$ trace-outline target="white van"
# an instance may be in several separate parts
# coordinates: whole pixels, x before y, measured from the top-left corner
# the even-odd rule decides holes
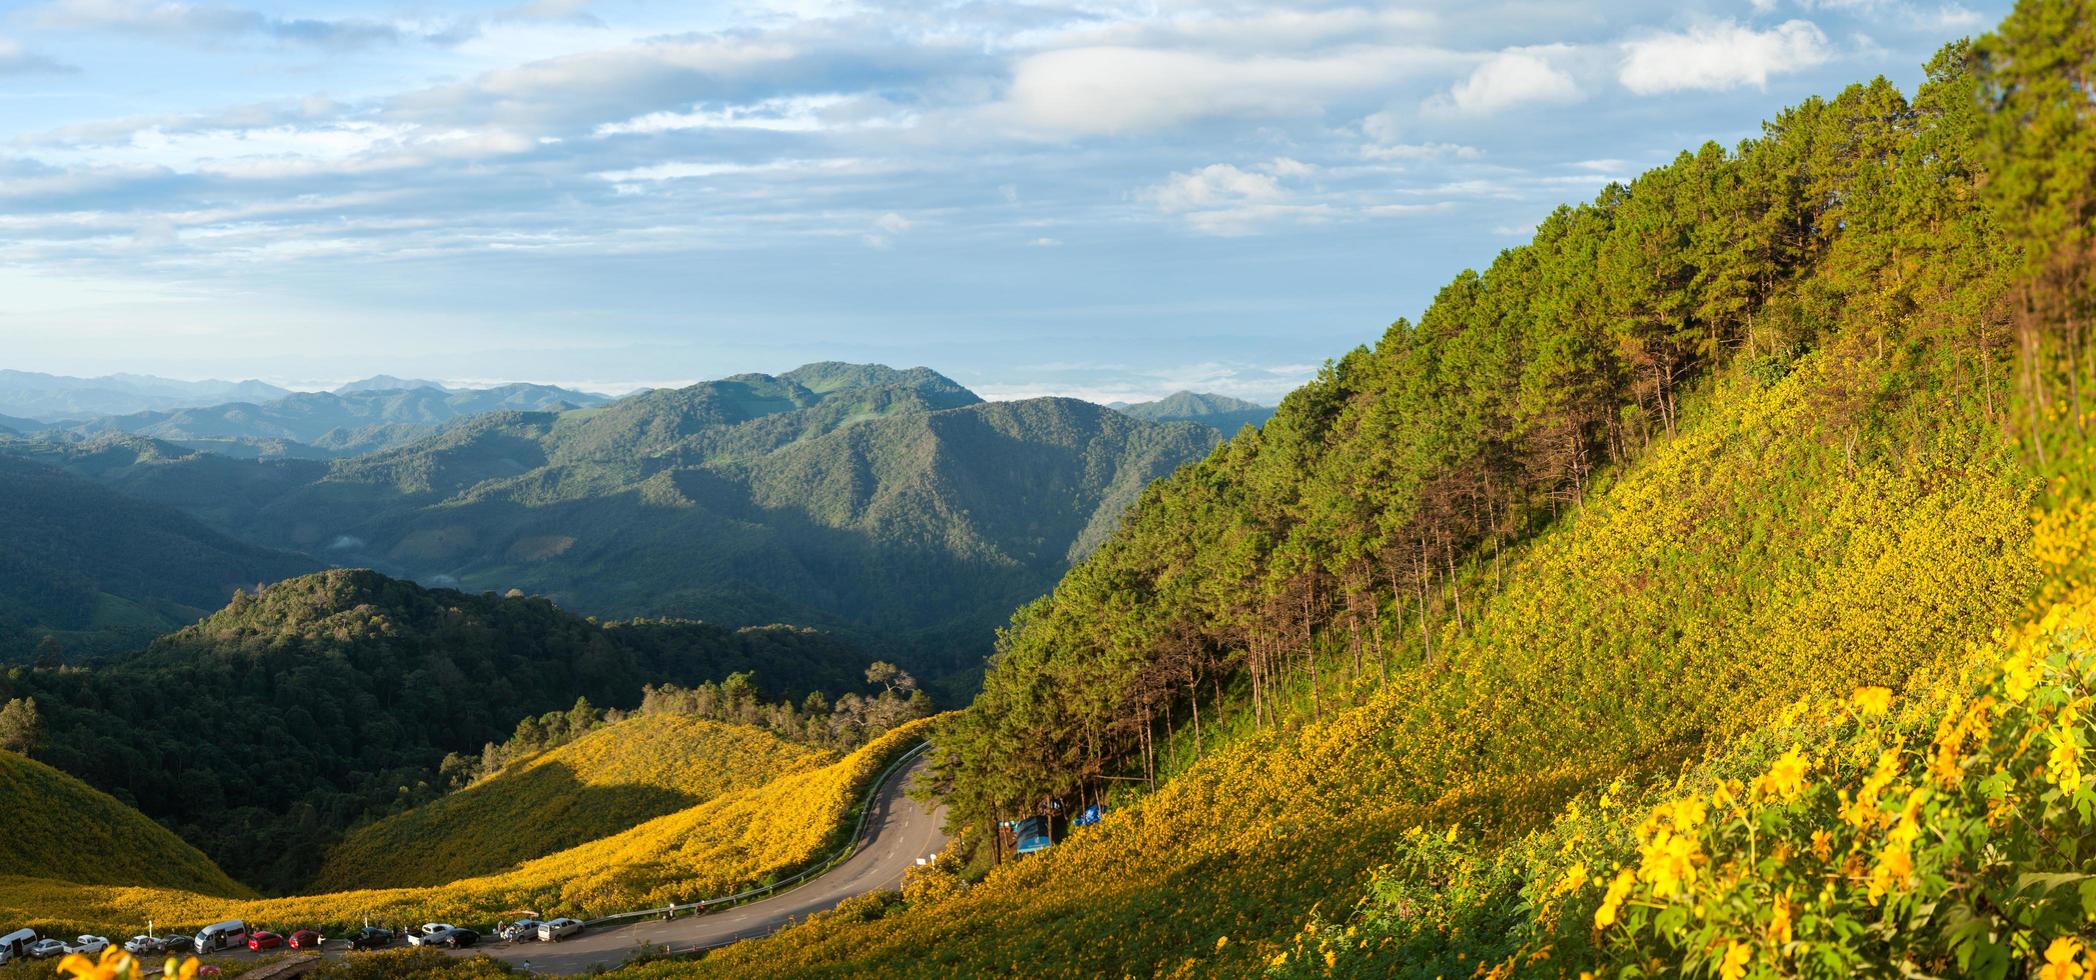
[[[34,929],[25,928],[0,936],[0,965],[27,958],[27,952],[30,946],[39,940],[39,935]]]
[[[538,935],[541,942],[556,942],[568,936],[576,934],[583,930],[585,924],[572,918],[556,918],[543,923],[539,926]]]
[[[193,942],[195,952],[200,955],[231,947],[241,947],[246,945],[248,938],[248,929],[243,920],[228,920],[207,926],[195,935]]]

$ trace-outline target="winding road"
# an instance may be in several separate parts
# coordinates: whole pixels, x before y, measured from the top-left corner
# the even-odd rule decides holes
[[[489,955],[520,966],[528,962],[534,974],[581,974],[596,966],[616,966],[639,946],[668,946],[674,953],[711,948],[765,935],[857,895],[900,886],[906,869],[945,848],[945,806],[927,806],[906,796],[907,787],[928,763],[922,758],[893,774],[879,792],[866,819],[859,849],[834,869],[798,887],[768,898],[716,912],[667,921],[643,920],[621,926],[601,926],[557,943],[486,944],[460,953]]]

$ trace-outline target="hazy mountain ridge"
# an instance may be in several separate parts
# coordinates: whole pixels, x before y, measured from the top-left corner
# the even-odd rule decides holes
[[[427,386],[408,388],[350,388],[337,392],[301,392],[263,403],[243,402],[103,417],[68,426],[51,428],[54,435],[88,436],[106,432],[124,432],[240,456],[303,456],[314,458],[349,455],[405,445],[467,417],[500,411],[555,411],[605,404],[604,397],[551,386],[518,383],[483,389],[448,390]]]
[[[1138,403],[1115,402],[1107,406],[1133,417],[1154,422],[1185,421],[1206,425],[1216,429],[1226,436],[1233,435],[1245,425],[1261,426],[1276,413],[1276,408],[1229,396],[1181,390],[1157,401]]]
[[[215,380],[189,382],[144,375],[116,374],[92,378],[80,378],[0,368],[0,413],[47,421],[165,410],[237,401],[266,401],[293,394],[290,390],[253,380],[234,382]]]

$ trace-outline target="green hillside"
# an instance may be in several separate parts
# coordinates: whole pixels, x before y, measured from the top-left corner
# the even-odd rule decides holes
[[[776,696],[861,690],[866,658],[830,635],[786,627],[734,630],[695,622],[599,623],[560,610],[544,599],[426,589],[366,571],[335,570],[280,582],[260,593],[237,595],[227,608],[136,653],[89,670],[16,669],[0,675],[0,700],[34,696],[45,722],[46,740],[37,757],[116,796],[183,834],[241,880],[279,891],[307,881],[340,834],[353,825],[436,798],[439,766],[447,752],[473,754],[512,735],[519,718],[570,709],[579,695],[605,707],[635,707],[648,683],[692,684],[750,670]]]
[[[319,564],[304,557],[242,543],[172,509],[131,499],[92,481],[41,464],[0,454],[0,579],[0,663],[24,661],[47,654],[76,659],[140,646],[158,634],[192,623],[230,598],[235,589],[311,571]]]
[[[2067,67],[2096,64],[2085,6],[2032,2],[1993,37],[1942,51],[1912,98],[1881,80],[1787,110],[1736,150],[1709,146],[1545,221],[1531,243],[1455,279],[1421,318],[1334,362],[1264,426],[1149,490],[1126,527],[1013,622],[978,699],[937,742],[968,866],[987,870],[993,822],[1105,798],[1117,811],[1046,852],[974,877],[932,872],[895,898],[690,963],[639,968],[625,975],[990,975],[1037,968],[1068,975],[1641,976],[2073,975],[2082,965],[2095,786],[2082,773],[2090,732],[2090,453],[2081,383],[2096,198],[2087,193],[2096,111]]]
[[[759,786],[786,773],[834,762],[832,753],[786,742],[760,729],[663,714],[647,714],[606,725],[560,747],[537,754],[430,803],[357,829],[332,849],[307,891],[435,885],[494,873],[539,857],[622,832],[657,816],[686,809],[735,790]]]
[[[84,884],[165,887],[230,898],[251,897],[253,893],[234,882],[194,847],[117,800],[57,770],[16,753],[0,750],[0,851],[0,874]]]

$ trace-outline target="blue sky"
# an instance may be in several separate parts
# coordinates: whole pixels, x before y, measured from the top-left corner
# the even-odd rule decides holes
[[[1187,387],[1273,401],[1331,357],[1418,313],[1441,282],[1523,240],[1540,216],[1707,140],[1735,143],[1781,106],[1882,73],[1911,90],[1923,61],[1946,40],[1987,30],[2008,6],[1971,0],[1778,0],[1383,4],[1223,2],[682,3],[665,0],[267,3],[208,0],[11,0],[0,12],[0,366],[80,375],[127,371],[321,385],[379,372],[456,381],[537,380],[615,391],[837,359],[932,365],[991,397],[1147,398]]]

